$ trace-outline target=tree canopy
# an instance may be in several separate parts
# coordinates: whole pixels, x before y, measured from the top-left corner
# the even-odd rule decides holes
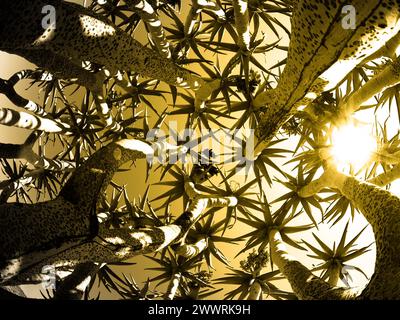
[[[0,2],[0,50],[24,58],[37,68],[20,70],[7,79],[0,79],[0,91],[14,107],[0,106],[1,130],[25,129],[26,141],[21,144],[0,141],[0,163],[3,179],[0,183],[0,285],[10,294],[25,296],[18,287],[25,284],[44,284],[44,298],[66,299],[103,298],[92,293],[98,281],[117,297],[125,299],[204,299],[218,297],[229,299],[400,299],[400,199],[396,194],[396,181],[400,178],[399,107],[400,60],[398,56],[400,3],[387,0],[314,1],[308,0],[192,0],[189,4],[179,0],[107,0],[101,1],[9,0]],[[356,261],[373,251],[376,255],[372,275]],[[148,280],[139,284],[130,268],[139,257],[142,267],[141,277],[149,272]],[[318,230],[326,226],[342,230],[330,240]],[[365,278],[365,286],[355,286],[352,279],[358,274]],[[29,79],[31,87],[25,92],[17,88]],[[39,93],[40,99],[26,97],[33,90]],[[366,227],[374,238],[364,237]],[[148,187],[138,190],[141,180]]]

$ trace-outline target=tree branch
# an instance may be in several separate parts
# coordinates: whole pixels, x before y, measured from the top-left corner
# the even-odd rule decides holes
[[[67,300],[81,300],[86,289],[91,280],[97,273],[101,269],[101,264],[94,263],[90,262],[86,262],[77,265],[71,274],[66,277],[62,282],[60,286],[57,287],[55,292],[54,299]]]
[[[160,80],[175,86],[190,88],[194,90],[200,88],[203,82],[201,78],[178,66],[174,62],[163,57],[155,51],[145,47],[125,32],[95,13],[79,5],[66,2],[58,2],[54,4],[57,14],[57,28],[43,30],[40,19],[42,7],[49,1],[39,0],[32,3],[28,14],[24,11],[25,1],[16,0],[12,8],[7,8],[1,12],[0,16],[3,20],[5,28],[3,28],[1,36],[0,49],[12,53],[16,50],[49,50],[54,54],[68,60],[79,61],[88,61],[104,66],[114,75],[117,71],[135,71],[146,77]],[[22,35],[19,37],[8,37],[12,29],[12,34],[16,33]]]
[[[25,49],[19,49],[7,48],[7,52],[19,55],[37,66],[47,71],[58,79],[67,79],[73,81],[82,86],[92,91],[96,92],[101,90],[105,77],[102,72],[92,72],[81,67],[83,61],[73,60],[60,54],[55,53],[50,50],[42,49],[33,50]]]
[[[398,33],[395,35],[385,43],[385,45],[381,47],[381,48],[361,62],[361,64],[364,64],[375,59],[382,57],[382,56],[387,57],[392,59],[396,59],[396,51],[399,46],[400,42],[400,33]]]
[[[251,286],[249,290],[249,295],[247,299],[248,300],[262,300],[262,296],[263,292],[262,291],[262,287],[260,283],[256,280],[255,280],[253,284]]]
[[[360,299],[396,299],[400,297],[400,288],[397,288],[398,278],[400,274],[400,264],[398,263],[400,248],[400,235],[398,231],[400,227],[400,198],[387,191],[369,183],[360,181],[335,170],[331,165],[325,172],[319,182],[314,182],[300,190],[299,195],[304,196],[310,195],[322,185],[338,189],[341,194],[351,201],[354,205],[365,217],[373,229],[376,241],[377,255],[374,274],[369,284],[360,296]]]
[[[363,103],[382,91],[399,83],[400,83],[400,57],[397,57],[394,61],[390,63],[379,72],[370,79],[361,87],[355,91],[340,104],[339,107],[341,115],[338,116],[339,119],[346,119],[351,114],[358,110]]]
[[[122,140],[104,147],[95,153],[82,165],[75,171],[60,192],[57,198],[53,200],[35,204],[7,204],[0,206],[0,249],[1,280],[8,279],[36,262],[48,259],[48,255],[63,252],[65,246],[74,245],[92,237],[98,234],[98,223],[96,215],[96,205],[100,192],[104,192],[117,168],[127,161],[145,157],[154,153],[152,147],[146,143],[135,140]],[[18,225],[19,232],[7,232],[11,225]],[[32,229],[32,225],[37,225],[32,221],[46,221],[45,225],[40,224]],[[52,251],[47,249],[55,247],[59,249]],[[24,259],[19,258],[24,255]]]
[[[173,274],[169,282],[168,287],[164,295],[164,300],[173,300],[176,294],[179,287],[180,282],[182,278],[182,273],[178,271]]]
[[[29,114],[25,112],[0,107],[0,124],[3,125],[25,129],[42,131],[49,133],[67,133],[70,126],[67,124],[60,121]]]
[[[0,93],[4,94],[9,100],[17,106],[23,108],[28,111],[30,111],[34,113],[38,116],[47,116],[47,112],[44,109],[44,108],[38,105],[34,102],[30,100],[28,100],[22,97],[15,91],[14,87],[16,83],[5,80],[0,78]],[[14,75],[12,78],[15,79]]]
[[[207,237],[202,237],[194,243],[192,244],[184,244],[179,246],[175,248],[174,249],[177,254],[187,258],[192,258],[198,255],[204,251],[207,247],[208,245],[207,241]]]
[[[257,139],[270,141],[280,128],[293,114],[303,98],[308,98],[304,101],[308,103],[317,97],[320,92],[333,88],[349,72],[362,61],[364,57],[372,54],[385,44],[390,38],[397,34],[400,28],[395,19],[387,18],[388,24],[385,28],[379,28],[377,21],[367,20],[379,11],[390,17],[394,11],[385,9],[382,2],[375,1],[366,7],[362,0],[355,0],[348,3],[357,8],[356,28],[343,30],[342,6],[329,6],[324,2],[317,2],[309,0],[302,0],[297,3],[292,18],[292,32],[286,65],[275,89],[262,92],[254,99],[253,106],[260,109],[260,121],[256,131]],[[325,13],[327,17],[319,22],[313,16],[316,11]],[[368,46],[357,45],[357,50],[353,49],[359,41],[363,43],[368,40]],[[310,30],[305,35],[303,26],[310,26]],[[306,6],[313,6],[313,10],[308,10]]]
[[[393,166],[390,170],[389,170],[383,173],[376,176],[377,177],[372,178],[367,181],[368,182],[377,186],[382,187],[386,186],[387,185],[400,178],[400,164]]]
[[[193,35],[195,24],[198,23],[198,17],[200,13],[204,10],[211,11],[216,14],[217,18],[218,19],[223,21],[226,20],[225,12],[221,9],[219,5],[212,1],[208,0],[192,0],[192,6],[186,18],[184,29],[185,35]]]
[[[23,159],[27,161],[31,164],[37,169],[47,170],[60,171],[75,169],[76,165],[75,162],[63,160],[51,159],[45,158],[47,157],[37,155],[32,149],[34,144],[39,136],[40,135],[35,131],[29,135],[27,139],[24,143],[19,145],[13,144],[6,144],[0,143],[0,158],[5,159]],[[30,174],[21,178],[24,179],[32,176],[31,172]],[[0,183],[0,190],[1,188],[1,181]]]
[[[125,0],[126,3],[134,10],[138,11],[141,18],[145,23],[150,33],[151,40],[155,45],[159,53],[164,57],[169,59],[171,56],[170,46],[165,36],[164,30],[160,21],[152,6],[144,0]]]
[[[351,300],[355,298],[356,294],[354,290],[337,287],[332,286],[315,275],[303,265],[288,254],[284,243],[283,242],[279,230],[271,230],[269,234],[269,241],[271,249],[271,256],[272,260],[289,282],[295,295],[302,300]]]
[[[233,4],[235,17],[235,24],[238,35],[238,43],[239,47],[243,50],[248,51],[250,47],[250,24],[248,6],[248,0],[233,0]]]
[[[25,255],[13,260],[4,268],[0,269],[2,273],[0,278],[3,285],[13,285],[25,283],[28,281],[41,281],[41,268],[45,265],[52,265],[55,267],[74,267],[79,263],[87,262],[110,263],[123,261],[138,255],[158,251],[184,238],[190,228],[201,216],[206,208],[214,207],[231,206],[236,205],[237,201],[236,198],[229,197],[220,199],[214,198],[196,199],[186,212],[180,215],[173,224],[159,227],[131,230],[126,228],[114,229],[107,229],[101,226],[96,237],[88,241],[83,241],[76,236],[75,243],[67,243],[64,238],[63,246],[55,250],[48,250],[41,255],[34,253],[32,257]],[[88,234],[90,227],[86,222],[86,227],[79,227]],[[19,242],[24,241],[28,237],[24,234]],[[19,270],[22,261],[25,261],[25,267]],[[68,212],[63,211],[64,215],[69,216]],[[26,264],[35,260],[35,264]],[[86,239],[90,236],[86,233]],[[18,246],[17,250],[22,247]],[[42,210],[46,208],[38,208]]]
[[[25,294],[20,287],[16,286],[11,286],[9,287],[0,287],[0,300],[14,300],[19,299],[17,300],[27,299],[26,295]]]
[[[46,264],[58,266],[74,266],[78,263],[87,262],[95,262],[106,263],[124,260],[139,254],[157,251],[171,244],[180,237],[185,237],[190,228],[202,215],[206,208],[229,206],[234,206],[238,203],[235,197],[217,198],[197,194],[185,212],[175,220],[173,224],[159,227],[135,230],[123,229],[111,229],[99,228],[96,213],[96,205],[100,193],[104,192],[117,169],[125,162],[141,158],[151,157],[167,150],[160,150],[158,145],[152,146],[144,142],[133,139],[127,139],[110,144],[94,153],[84,164],[77,168],[60,192],[57,198],[51,201],[30,205],[25,204],[21,205],[7,204],[0,207],[0,230],[8,230],[7,226],[14,224],[19,226],[18,230],[24,231],[11,234],[4,232],[0,233],[1,254],[0,261],[1,279],[9,284],[36,278],[40,273],[40,267]],[[30,219],[47,222],[45,226],[32,228]],[[57,229],[52,228],[53,224]],[[29,232],[25,231],[30,228]]]

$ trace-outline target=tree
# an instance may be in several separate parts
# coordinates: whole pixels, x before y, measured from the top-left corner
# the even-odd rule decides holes
[[[8,79],[0,79],[0,90],[18,109],[0,108],[0,125],[26,129],[29,133],[24,144],[0,144],[1,167],[6,178],[1,183],[0,228],[0,285],[12,294],[23,295],[16,286],[48,280],[43,268],[52,266],[56,283],[53,298],[86,298],[96,278],[127,299],[180,298],[198,299],[217,292],[212,286],[220,283],[241,285],[224,295],[229,298],[324,299],[400,299],[399,259],[400,199],[392,192],[389,185],[400,177],[398,125],[372,118],[374,137],[369,144],[362,144],[368,134],[356,135],[361,125],[356,117],[372,110],[377,114],[398,113],[399,59],[396,54],[399,37],[399,3],[378,0],[324,1],[193,0],[188,9],[178,0],[124,0],[92,1],[86,6],[60,0],[13,0],[0,3],[0,50],[20,56],[38,66],[37,70],[21,70]],[[346,262],[368,251],[369,244],[353,247],[359,235],[345,243],[350,222],[332,248],[315,235],[318,245],[295,239],[319,226],[318,213],[332,224],[347,221],[348,215],[363,215],[374,231],[376,251],[375,271],[367,286],[360,292],[346,285],[351,268]],[[146,179],[158,177],[166,192],[151,198],[148,188],[137,202],[131,201],[126,186],[115,183],[114,176],[127,162],[146,161]],[[140,288],[132,277],[119,275],[109,266],[126,263],[132,256],[155,254],[151,259],[161,265],[160,273]],[[16,84],[25,79],[40,87],[44,98],[41,104],[25,98],[15,90]],[[239,244],[238,255],[253,250],[241,264],[242,271],[232,266],[220,244]],[[324,262],[313,270],[290,254],[287,246],[305,250]],[[230,272],[216,282],[212,281],[213,258],[229,267]],[[170,282],[162,294],[150,288],[151,281]],[[279,184],[288,189],[287,193],[275,198],[268,190]],[[270,282],[282,278],[289,282],[293,294]],[[274,65],[269,65],[266,58],[279,53],[287,56]],[[176,119],[185,123],[184,136],[169,121]],[[136,40],[139,30],[146,30],[148,43]],[[350,149],[342,150],[353,138],[358,138]],[[337,139],[344,127],[348,129],[344,139]],[[61,151],[51,156],[49,145]],[[213,148],[205,148],[204,141],[213,142]],[[287,160],[285,167],[278,162],[279,158]],[[290,164],[295,164],[294,174],[290,174]],[[171,105],[164,109],[159,101]],[[311,271],[322,270],[321,277]],[[346,169],[338,168],[342,160]]]

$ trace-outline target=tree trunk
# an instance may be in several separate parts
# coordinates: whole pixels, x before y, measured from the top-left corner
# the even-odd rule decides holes
[[[58,79],[75,80],[77,84],[85,87],[95,92],[99,92],[103,86],[104,76],[102,73],[96,73],[86,70],[81,67],[82,62],[78,60],[74,61],[60,54],[56,54],[50,50],[40,49],[33,50],[25,49],[4,49],[5,51],[16,54],[24,58],[30,62],[52,74],[52,75]]]
[[[322,186],[336,188],[344,196],[351,201],[354,205],[364,216],[371,225],[375,236],[376,244],[376,259],[374,275],[368,285],[358,299],[400,299],[400,293],[400,198],[394,195],[389,192],[367,182],[362,182],[353,177],[348,176],[337,171],[332,166],[327,168],[323,176],[312,183],[299,192],[299,196],[306,197],[320,191]]]
[[[37,49],[42,53],[49,51],[54,55],[46,57],[50,60],[54,58],[58,59],[63,58],[70,63],[89,61],[105,67],[112,73],[119,71],[135,71],[146,77],[160,80],[175,86],[181,86],[197,90],[203,83],[202,79],[188,71],[176,65],[170,59],[166,59],[157,52],[143,46],[127,33],[88,9],[76,4],[54,0],[38,0],[29,2],[22,0],[14,1],[1,1],[0,8],[0,49],[10,53],[26,56],[28,60],[38,62],[37,55],[32,59],[32,55]],[[49,27],[45,30],[42,26],[42,20],[44,16],[41,11],[45,5],[53,5],[56,10],[56,28]],[[55,64],[44,64],[53,73],[60,72],[60,68]]]
[[[371,184],[359,181],[351,177],[346,177],[345,181],[337,186],[341,193],[347,198],[352,201],[355,206],[365,217],[371,225],[374,232],[376,243],[376,259],[374,275],[368,285],[362,293],[359,299],[400,299],[400,203],[400,199],[389,192]]]
[[[192,202],[185,212],[178,217],[173,224],[145,229],[131,230],[127,228],[113,229],[99,228],[96,212],[98,197],[104,192],[118,168],[127,161],[156,156],[163,152],[168,152],[168,146],[160,149],[159,143],[152,146],[143,141],[132,139],[125,139],[110,144],[97,151],[83,164],[77,168],[54,200],[35,204],[7,204],[0,206],[0,277],[0,283],[4,285],[20,284],[27,280],[40,281],[41,268],[46,265],[63,268],[72,268],[81,263],[88,262],[107,263],[125,260],[139,254],[152,252],[163,249],[188,232],[189,228],[198,220],[207,208],[215,207],[234,206],[238,203],[236,197],[215,197],[205,196],[194,190],[190,193]]]
[[[291,38],[286,65],[275,89],[266,91],[258,95],[253,103],[255,107],[266,107],[260,116],[261,120],[256,132],[259,139],[268,141],[276,134],[278,129],[289,119],[294,111],[302,104],[307,104],[318,96],[322,91],[332,89],[349,72],[366,57],[372,54],[381,47],[400,30],[399,15],[399,4],[388,0],[376,0],[328,1],[300,0],[295,6],[291,23]],[[356,14],[354,27],[345,28],[342,10],[344,5],[351,5],[355,10]],[[384,19],[386,23],[385,28],[379,25]],[[317,12],[321,15],[321,19],[316,19]],[[375,19],[376,15],[383,18]]]
[[[262,298],[262,288],[260,284],[256,279],[253,284],[251,286],[249,292],[248,300],[261,300]]]
[[[8,203],[0,206],[0,257],[1,281],[7,280],[34,264],[47,258],[51,255],[65,251],[87,240],[92,238],[98,234],[98,223],[96,213],[96,207],[99,194],[105,190],[119,166],[128,161],[146,157],[154,152],[151,146],[146,143],[136,140],[124,140],[112,143],[96,152],[81,166],[75,171],[60,192],[57,198],[53,200],[35,204],[22,204]]]
[[[341,266],[340,266],[336,264],[330,268],[329,273],[328,284],[332,286],[333,287],[337,286],[338,282],[339,282],[340,276]]]
[[[156,47],[159,53],[166,58],[171,58],[171,53],[168,42],[165,36],[164,30],[158,16],[151,5],[147,1],[143,0],[126,0],[125,2],[132,8],[138,11],[141,18],[146,24],[146,26],[149,30],[149,34],[152,41]]]
[[[245,51],[249,50],[250,46],[250,30],[248,4],[248,0],[233,0],[233,4],[235,17],[235,24],[238,36],[238,44],[241,49]]]
[[[348,289],[332,286],[315,275],[303,265],[288,254],[280,234],[278,230],[271,230],[269,236],[271,251],[271,256],[272,260],[289,282],[295,295],[301,300],[351,300],[356,298],[357,294],[355,291]]]
[[[179,287],[180,282],[182,277],[182,274],[179,272],[177,272],[173,274],[171,278],[167,289],[164,298],[166,300],[173,300],[176,294]]]

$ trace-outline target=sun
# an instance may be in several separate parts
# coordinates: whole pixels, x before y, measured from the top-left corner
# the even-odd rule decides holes
[[[332,146],[330,152],[334,162],[339,170],[342,170],[350,165],[354,170],[359,170],[368,163],[377,148],[377,142],[370,132],[370,127],[366,125],[358,125],[349,124],[333,129],[331,137]]]

